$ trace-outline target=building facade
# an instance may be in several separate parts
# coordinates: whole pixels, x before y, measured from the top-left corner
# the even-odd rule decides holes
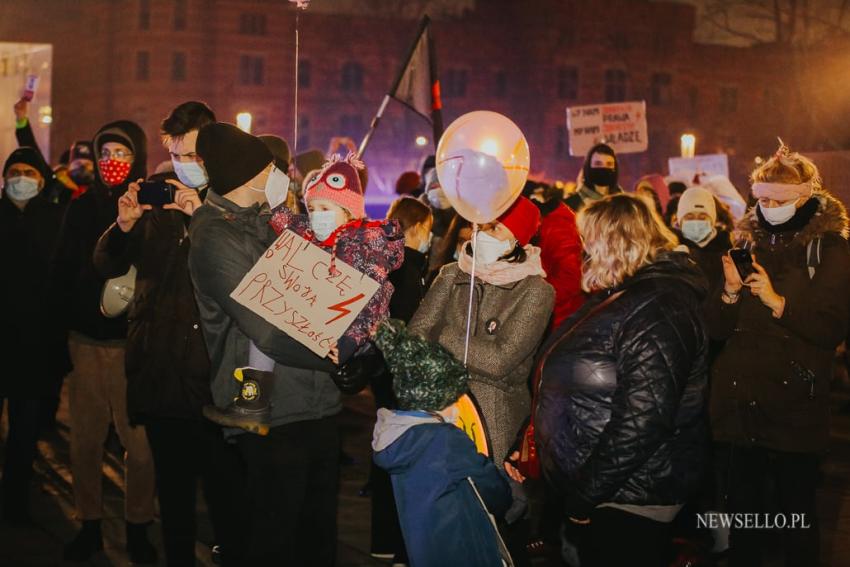
[[[89,137],[105,121],[126,117],[140,123],[148,134],[152,164],[167,157],[156,139],[159,121],[178,103],[192,98],[209,102],[221,120],[235,122],[236,113],[250,112],[255,133],[276,133],[294,144],[295,46],[296,18],[300,41],[298,149],[327,148],[330,138],[341,135],[360,140],[397,72],[419,25],[408,10],[369,12],[306,9],[296,16],[295,4],[280,0],[8,0],[0,4],[0,40],[53,44],[52,109],[51,155],[56,156],[74,139]],[[689,131],[697,136],[697,153],[729,153],[733,180],[742,185],[754,157],[775,150],[777,134],[802,150],[821,142],[800,110],[805,93],[776,80],[787,72],[788,56],[766,46],[740,48],[693,43],[696,13],[688,4],[639,0],[609,0],[603,9],[595,0],[476,1],[466,10],[436,16],[433,25],[442,90],[445,124],[466,111],[485,109],[504,113],[518,124],[529,140],[533,174],[550,179],[574,179],[582,159],[569,156],[565,108],[608,101],[647,100],[649,151],[622,157],[624,180],[629,183],[645,172],[666,172],[667,157],[678,155],[680,135]],[[391,105],[366,154],[370,170],[370,194],[389,198],[395,178],[406,169],[415,168],[433,148],[429,123],[397,104]],[[423,148],[414,142],[420,134],[429,140]]]

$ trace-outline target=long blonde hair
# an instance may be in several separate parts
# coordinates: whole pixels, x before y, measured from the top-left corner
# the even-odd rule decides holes
[[[656,212],[641,198],[625,194],[616,194],[590,204],[579,213],[577,223],[582,238],[585,255],[582,272],[582,288],[588,292],[614,287],[635,273],[641,268],[653,262],[661,251],[674,249],[678,244],[677,238],[664,224]]]

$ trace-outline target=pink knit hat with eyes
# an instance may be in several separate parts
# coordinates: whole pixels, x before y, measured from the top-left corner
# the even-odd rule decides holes
[[[304,198],[306,204],[319,198],[332,201],[350,212],[354,219],[365,218],[365,200],[358,172],[364,165],[352,152],[343,160],[337,153],[333,156],[305,189]]]

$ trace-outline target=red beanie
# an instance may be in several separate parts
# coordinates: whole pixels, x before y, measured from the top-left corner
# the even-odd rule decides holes
[[[398,195],[409,195],[414,193],[419,188],[420,182],[420,175],[414,171],[406,171],[398,179],[396,183],[395,190]]]
[[[500,216],[497,220],[511,231],[521,246],[526,246],[537,232],[540,224],[541,215],[539,209],[526,197],[520,196],[507,211]]]
[[[365,218],[365,200],[358,172],[364,168],[363,164],[354,154],[350,154],[344,159],[340,159],[338,155],[334,155],[324,166],[305,189],[304,194],[305,203],[318,199],[324,199],[332,201],[349,211],[354,219]]]

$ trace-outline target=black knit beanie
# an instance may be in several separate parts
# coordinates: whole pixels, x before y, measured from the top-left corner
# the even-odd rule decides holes
[[[52,172],[49,167],[36,149],[29,147],[21,147],[14,150],[10,155],[6,161],[3,168],[3,176],[5,177],[6,173],[10,166],[16,163],[21,163],[29,165],[40,172],[43,177],[48,181],[52,176]]]
[[[210,190],[222,196],[250,181],[266,168],[274,159],[273,155],[260,139],[244,132],[234,125],[226,123],[217,122],[208,124],[199,131],[196,146],[197,153],[204,161],[204,166],[208,174]]]
[[[290,149],[286,140],[276,135],[261,135],[257,137],[267,146],[273,155],[276,167],[283,172],[288,174],[289,170],[289,165],[291,160]]]

